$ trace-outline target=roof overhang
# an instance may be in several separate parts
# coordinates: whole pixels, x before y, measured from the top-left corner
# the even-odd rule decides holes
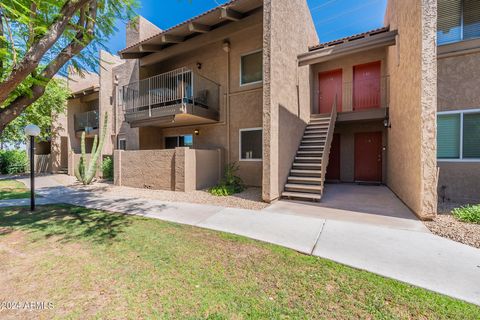
[[[320,63],[338,58],[344,56],[378,48],[391,46],[396,44],[397,30],[385,32],[372,35],[368,35],[360,38],[349,39],[348,41],[343,41],[334,45],[322,47],[300,55],[298,57],[298,62],[299,66],[305,66]]]
[[[75,99],[85,97],[96,93],[99,92],[100,87],[98,85],[94,85],[94,86],[89,87],[75,92],[71,94],[70,99]]]
[[[122,59],[139,59],[152,53],[159,52],[167,48],[184,42],[196,36],[207,33],[229,23],[238,21],[246,17],[263,5],[263,0],[233,0],[225,4],[217,7],[175,26],[137,43],[120,51],[119,54]]]

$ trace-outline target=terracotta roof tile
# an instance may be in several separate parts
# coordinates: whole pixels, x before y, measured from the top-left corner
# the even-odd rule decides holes
[[[320,49],[327,47],[329,47],[348,42],[357,40],[362,39],[369,36],[376,35],[382,33],[388,32],[389,31],[389,27],[384,27],[380,28],[361,33],[343,38],[316,45],[309,48],[309,51],[312,51]]]

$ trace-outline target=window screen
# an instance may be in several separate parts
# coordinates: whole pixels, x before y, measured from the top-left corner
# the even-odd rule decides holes
[[[480,37],[480,0],[463,0],[463,39],[469,39],[476,38]]]
[[[261,160],[263,153],[263,148],[262,129],[255,129],[249,130],[242,130],[240,133],[240,142],[241,160]]]
[[[437,25],[438,31],[438,42],[439,44],[452,42],[461,40],[462,8],[462,4],[461,0],[438,0],[438,20]]]
[[[480,0],[438,0],[438,15],[437,32],[438,44],[442,44],[471,39],[480,37]]]
[[[258,82],[262,81],[263,77],[263,55],[261,51],[243,56],[241,58],[241,85],[251,83]]]
[[[451,115],[439,115],[438,117],[437,144],[437,157],[440,159],[458,159],[460,156],[460,114],[453,114]]]
[[[463,121],[463,158],[467,159],[472,158],[480,159],[480,113],[465,113]]]

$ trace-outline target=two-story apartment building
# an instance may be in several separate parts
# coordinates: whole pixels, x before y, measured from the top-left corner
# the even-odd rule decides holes
[[[389,0],[383,28],[326,43],[319,42],[306,1],[252,0],[233,0],[166,30],[161,30],[141,17],[127,28],[127,47],[119,52],[123,63],[117,61],[100,72],[99,106],[111,113],[109,132],[111,145],[105,154],[114,153],[115,184],[137,187],[184,191],[208,187],[216,183],[226,163],[238,162],[240,176],[247,185],[262,187],[263,201],[270,202],[282,198],[317,200],[329,189],[325,181],[385,184],[421,218],[430,218],[436,214],[438,180],[436,137],[437,81],[437,2],[433,0]],[[458,164],[440,162],[440,181],[448,181],[446,166]],[[442,77],[442,58],[440,51],[438,75]]]

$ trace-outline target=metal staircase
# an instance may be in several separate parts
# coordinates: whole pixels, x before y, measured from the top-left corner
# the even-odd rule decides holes
[[[336,101],[333,106],[331,114],[313,114],[309,123],[306,127],[303,137],[297,152],[283,192],[281,197],[291,199],[293,198],[306,200],[319,201],[323,194],[324,184],[329,158],[330,149],[337,115],[336,106]]]

